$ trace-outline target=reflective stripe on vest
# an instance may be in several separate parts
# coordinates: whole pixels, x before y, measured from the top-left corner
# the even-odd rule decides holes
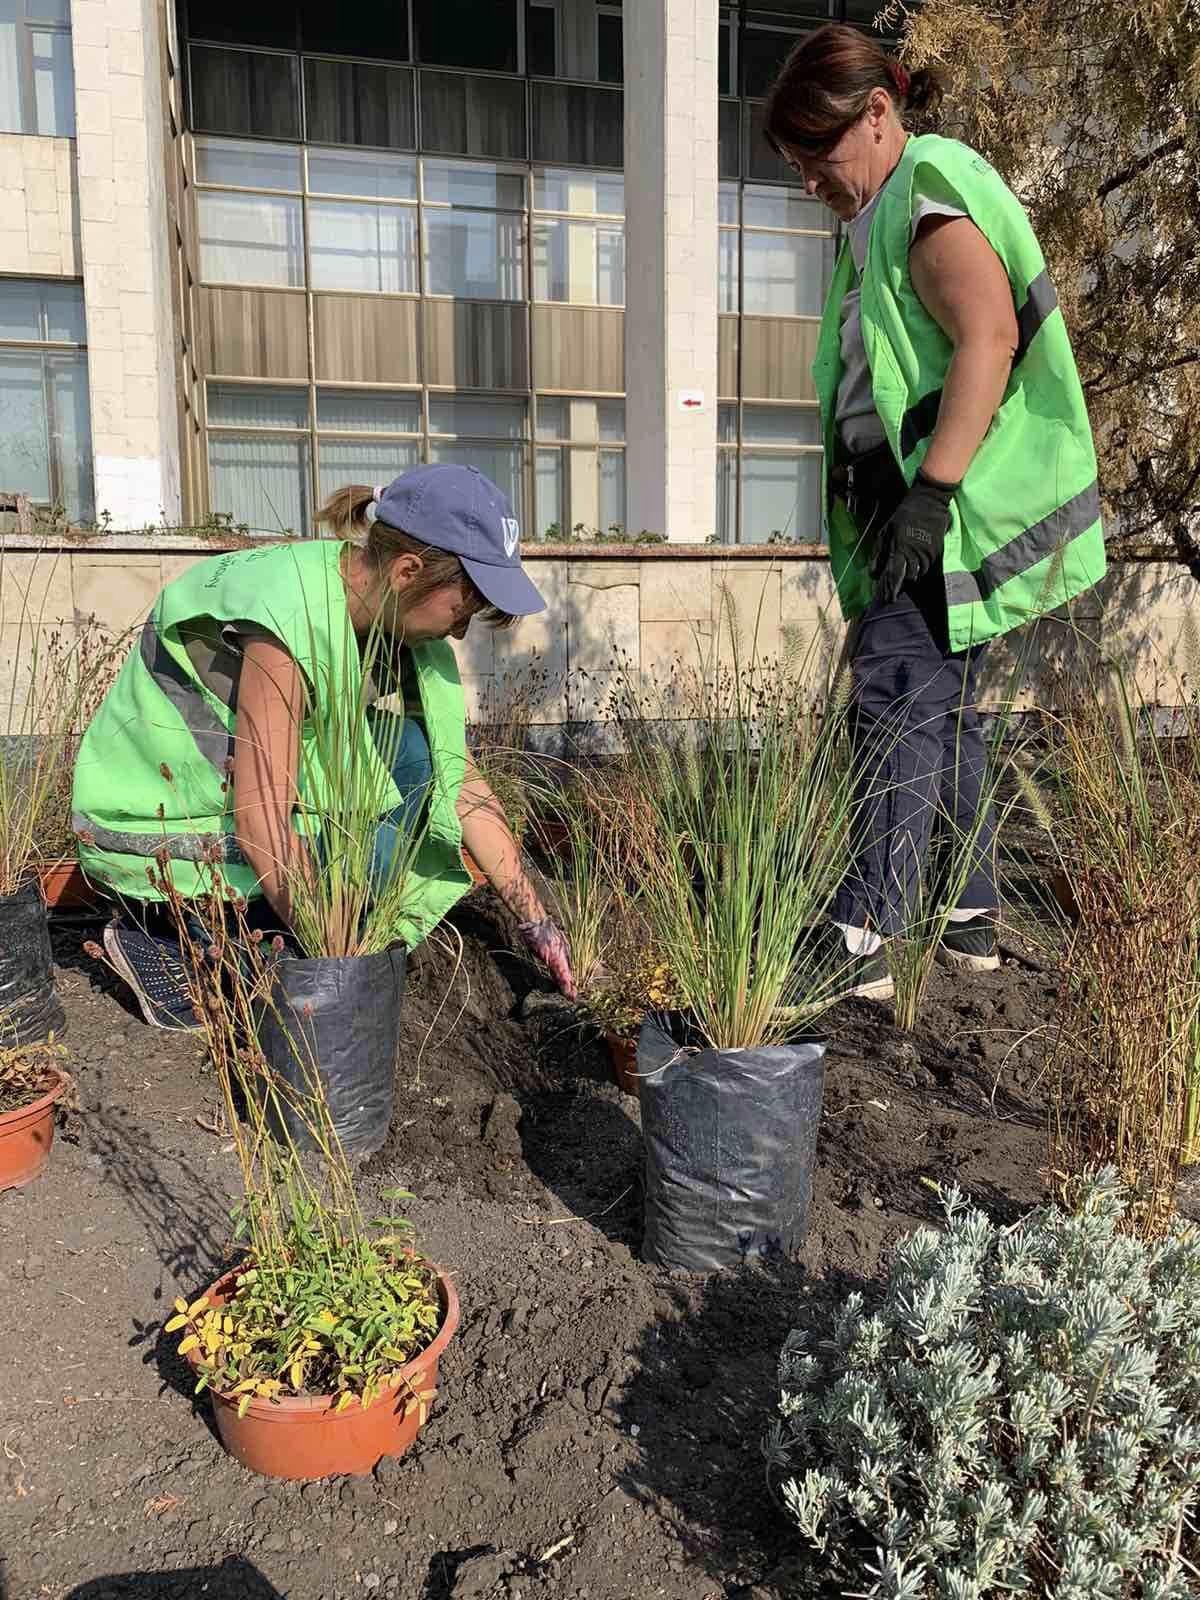
[[[951,572],[944,574],[948,605],[971,604],[983,600],[1009,580],[1022,574],[1062,549],[1099,519],[1101,511],[1098,483],[1094,481],[1086,489],[991,553],[974,572]]]
[[[166,648],[151,616],[143,626],[139,647],[142,661],[157,686],[179,713],[192,736],[201,755],[225,777],[233,754],[233,735],[184,670]]]
[[[1012,363],[1013,369],[1022,361],[1037,333],[1058,305],[1058,297],[1047,271],[1043,270],[1030,284],[1025,301],[1017,315],[1018,339]],[[900,428],[900,445],[903,458],[907,458],[934,429],[938,419],[943,391],[940,387],[920,398],[905,414]]]
[[[108,829],[80,812],[72,815],[72,832],[97,849],[152,859],[165,853],[169,859],[196,863],[218,861],[229,864],[248,865],[236,839],[229,833],[129,833]]]

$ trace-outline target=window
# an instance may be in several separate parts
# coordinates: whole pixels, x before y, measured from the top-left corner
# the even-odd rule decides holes
[[[763,543],[776,542],[819,543],[823,536],[820,496],[822,452],[819,416],[816,406],[744,404],[741,409],[741,448],[738,439],[738,406],[722,404],[718,413],[717,536],[721,542]]]
[[[470,298],[518,300],[525,299],[524,176],[484,165],[426,161],[423,165],[423,239],[427,294]]]
[[[352,483],[372,485],[385,483],[420,462],[421,400],[417,393],[317,390],[316,405],[319,498],[323,501],[337,489]]]
[[[533,299],[587,305],[620,305],[624,304],[624,227],[623,220],[623,180],[622,176],[551,168],[534,177],[533,270]]]
[[[478,0],[415,0],[414,9],[417,57],[420,61],[435,65],[486,69],[512,73],[517,70],[517,0],[490,0],[484,5]]]
[[[820,316],[832,271],[835,250],[834,219],[825,207],[796,190],[764,185],[746,185],[742,197],[741,272],[741,310],[748,315]],[[726,299],[736,299],[736,265],[725,248],[721,256],[721,308],[727,310]],[[723,193],[735,186],[722,185],[722,222],[730,202]]]
[[[598,6],[596,15],[597,37],[597,78],[599,82],[623,83],[623,18],[620,11]]]
[[[74,85],[69,0],[6,0],[0,11],[0,132],[63,136],[74,136]]]
[[[735,182],[720,182],[718,192],[718,311],[726,313],[737,313],[739,309],[739,219],[740,185]]]
[[[280,139],[300,138],[300,103],[298,58],[289,55],[249,52],[193,45],[190,50],[191,127],[197,131]]]
[[[308,389],[262,388],[247,385],[209,384],[208,396],[209,507],[256,532],[308,534],[312,531],[309,414]]]
[[[93,470],[84,309],[82,286],[74,283],[0,279],[0,491],[27,495],[38,507],[59,507],[72,523],[91,523],[94,519]]]
[[[551,77],[556,75],[558,68],[558,13],[556,4],[540,4],[535,2],[527,6],[526,19],[526,70],[529,75]]]
[[[624,401],[583,397],[541,397],[537,400],[535,470],[535,535],[546,540],[569,536],[570,531],[624,532],[626,520],[625,437]]]
[[[429,399],[429,460],[436,462],[448,462],[474,466],[494,481],[509,498],[518,522],[524,522],[524,475],[526,423],[526,407],[523,401],[463,398],[432,394]]]

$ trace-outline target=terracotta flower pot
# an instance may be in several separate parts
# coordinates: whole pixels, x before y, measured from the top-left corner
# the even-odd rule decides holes
[[[247,1469],[268,1477],[310,1481],[343,1474],[369,1474],[382,1457],[402,1455],[414,1441],[424,1419],[418,1394],[436,1389],[440,1359],[459,1323],[459,1300],[452,1281],[436,1266],[443,1317],[439,1331],[430,1345],[402,1368],[403,1379],[365,1408],[356,1403],[336,1414],[334,1396],[284,1397],[275,1402],[253,1399],[242,1417],[238,1415],[238,1400],[210,1389],[219,1434],[227,1451]],[[206,1292],[210,1303],[219,1306],[228,1302],[236,1283],[237,1271],[228,1274]],[[197,1353],[192,1349],[185,1358],[198,1370]]]
[[[40,866],[38,874],[41,892],[49,910],[93,910],[98,905],[98,894],[85,876],[79,863],[69,857]]]
[[[54,1069],[48,1069],[48,1076],[54,1080],[52,1087],[28,1105],[0,1115],[0,1190],[22,1187],[38,1176],[48,1161],[54,1135],[56,1105],[68,1089],[70,1081],[66,1075]]]
[[[608,1049],[613,1082],[621,1091],[634,1097],[638,1097],[640,1080],[637,1070],[637,1036],[627,1037],[606,1031],[604,1036]]]

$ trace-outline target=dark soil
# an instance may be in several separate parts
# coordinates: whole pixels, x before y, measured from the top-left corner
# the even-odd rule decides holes
[[[368,1478],[292,1486],[254,1478],[224,1454],[163,1324],[176,1294],[195,1295],[228,1263],[236,1167],[197,1040],[146,1028],[80,946],[95,930],[63,924],[55,939],[81,1108],[37,1184],[0,1197],[4,1282],[0,1334],[0,1591],[8,1600],[73,1599],[351,1600],[372,1593],[418,1600],[776,1600],[788,1594],[789,1528],[765,1489],[759,1442],[773,1402],[776,1354],[814,1282],[840,1291],[879,1273],[898,1237],[938,1214],[931,1183],[952,1180],[997,1215],[1007,1219],[1043,1195],[1044,1115],[1038,1092],[1054,980],[1015,961],[991,975],[935,977],[920,1032],[897,1034],[888,1007],[851,1003],[834,1014],[811,1230],[802,1259],[701,1280],[675,1279],[640,1262],[639,1134],[636,1103],[611,1087],[602,1050],[560,1007],[528,1005],[533,972],[517,957],[487,895],[474,895],[453,917],[464,951],[432,945],[412,963],[394,1128],[385,1150],[362,1168],[363,1191],[408,1187],[420,1245],[457,1278],[464,1320],[442,1366],[442,1392],[416,1448]]]

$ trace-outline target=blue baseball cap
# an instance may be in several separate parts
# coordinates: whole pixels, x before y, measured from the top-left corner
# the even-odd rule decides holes
[[[417,466],[376,490],[374,512],[376,519],[437,549],[458,556],[466,573],[489,604],[510,615],[526,615],[545,610],[546,603],[522,567],[519,553],[520,527],[503,492],[475,467],[444,463]]]

